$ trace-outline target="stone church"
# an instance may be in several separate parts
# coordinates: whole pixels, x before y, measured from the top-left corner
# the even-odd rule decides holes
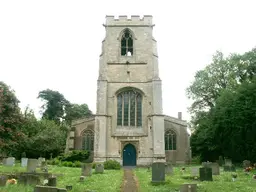
[[[187,122],[183,120],[181,112],[178,113],[178,117],[171,117],[163,114],[162,101],[162,85],[159,73],[157,43],[153,36],[153,27],[152,16],[147,15],[142,18],[132,15],[130,19],[126,16],[121,16],[117,19],[112,16],[106,16],[106,21],[104,25],[106,32],[105,38],[102,42],[102,47],[99,62],[99,74],[97,84],[97,110],[94,116],[73,121],[70,133],[67,139],[67,151],[72,150],[87,150],[91,151],[91,159],[96,162],[103,162],[109,159],[116,160],[125,166],[145,165],[149,165],[154,162],[160,162],[171,161],[174,163],[184,163],[189,160],[190,154],[190,150],[189,135],[187,131]]]

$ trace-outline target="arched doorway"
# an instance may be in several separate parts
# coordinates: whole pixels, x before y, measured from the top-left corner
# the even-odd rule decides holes
[[[135,149],[134,145],[130,144],[127,144],[123,149],[123,166],[136,166],[136,147]]]

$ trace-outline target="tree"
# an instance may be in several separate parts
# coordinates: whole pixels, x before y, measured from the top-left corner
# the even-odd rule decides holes
[[[44,101],[44,105],[41,108],[43,109],[43,113],[42,118],[48,119],[49,120],[53,120],[57,123],[59,124],[62,120],[64,118],[65,112],[65,108],[69,105],[70,105],[69,101],[65,99],[65,98],[62,94],[57,91],[49,90],[51,89],[45,89],[47,90],[40,91],[38,97],[39,98]]]
[[[242,159],[252,159],[254,154],[253,139],[255,140],[256,138],[251,135],[256,134],[250,130],[251,125],[255,126],[255,120],[253,120],[255,113],[255,98],[256,98],[253,87],[255,83],[256,69],[256,50],[255,48],[243,54],[231,54],[225,58],[221,52],[217,52],[213,57],[212,63],[196,73],[194,82],[187,88],[187,96],[194,101],[190,109],[194,131],[191,137],[191,146],[194,155],[199,155],[202,160],[215,160],[220,155],[230,157],[235,161],[239,161]],[[249,141],[249,148],[244,141],[245,139]],[[236,150],[240,152],[238,158]],[[245,136],[247,132],[250,135]]]
[[[3,82],[0,82],[0,149],[2,152],[6,152],[11,153],[17,151],[19,147],[19,144],[23,139],[24,134],[20,131],[20,127],[23,123],[23,119],[18,104],[19,104],[19,100],[17,99],[13,90]]]
[[[66,114],[65,119],[68,123],[70,125],[72,120],[74,120],[84,117],[88,117],[92,115],[92,113],[89,108],[87,104],[80,104],[82,105],[76,104],[71,104],[67,106],[66,110]]]

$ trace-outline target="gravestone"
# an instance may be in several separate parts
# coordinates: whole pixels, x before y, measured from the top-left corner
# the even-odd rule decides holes
[[[2,162],[4,166],[5,165],[6,165],[7,158],[3,158]]]
[[[212,163],[211,165],[212,171],[212,175],[220,175],[220,168],[218,163]]]
[[[55,177],[49,177],[48,180],[48,186],[56,187],[57,185],[57,178]]]
[[[212,174],[212,168],[206,167],[202,167],[204,168],[199,168],[199,172],[200,180],[203,181],[213,181]]]
[[[199,176],[199,167],[192,167],[191,170],[191,176],[195,177],[198,176]]]
[[[82,176],[91,176],[92,174],[92,164],[89,164],[85,163],[83,164],[82,165]]]
[[[67,190],[63,188],[60,188],[48,186],[41,186],[37,185],[36,187],[35,185],[34,192],[67,192]]]
[[[21,161],[21,165],[22,167],[26,167],[28,162],[28,158],[22,158]]]
[[[225,165],[228,166],[232,166],[232,160],[230,159],[225,159]]]
[[[219,156],[219,161],[218,159],[219,166],[222,166],[223,164],[223,157],[221,156]]]
[[[18,179],[18,183],[20,184],[29,185],[36,185],[40,184],[40,179],[39,175],[36,175],[32,173],[30,174],[20,174]]]
[[[15,164],[15,158],[13,157],[8,157],[6,160],[6,164],[4,165],[9,166],[14,166]]]
[[[229,166],[231,165],[224,165],[223,168],[224,172],[236,172],[236,169],[234,165]]]
[[[44,163],[45,159],[45,158],[40,157],[39,159],[38,157],[38,165],[36,166],[41,167],[43,161]]]
[[[246,168],[251,166],[251,162],[248,160],[244,160],[243,163],[243,167]]]
[[[196,192],[197,190],[197,184],[183,184],[182,186],[181,184],[180,191],[181,192]]]
[[[202,166],[205,167],[211,167],[212,162],[202,162]]]
[[[6,175],[0,175],[0,187],[3,186],[5,186],[8,179],[8,176]]]
[[[35,172],[37,167],[38,161],[37,159],[28,159],[27,166],[27,172]]]
[[[152,166],[152,183],[160,183],[165,181],[165,163],[157,162],[155,163],[153,163]]]
[[[80,177],[79,181],[82,182],[86,181],[85,180],[85,177],[84,176],[80,176]]]
[[[165,174],[170,175],[174,174],[173,173],[173,165],[170,163],[166,163],[165,166]]]
[[[95,173],[103,173],[104,171],[104,165],[102,164],[96,164],[95,169]]]

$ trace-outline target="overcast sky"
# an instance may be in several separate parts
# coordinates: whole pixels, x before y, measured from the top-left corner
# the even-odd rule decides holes
[[[256,15],[256,0],[250,0],[168,0],[164,1],[138,0],[123,1],[117,0],[95,0],[91,1],[79,0],[45,0],[41,1],[35,0],[1,0],[0,5],[0,81],[3,81],[14,89],[23,109],[28,105],[39,115],[39,108],[41,104],[37,98],[39,91],[47,88],[59,91],[70,101],[76,103],[87,103],[90,109],[95,113],[96,105],[96,94],[99,60],[99,55],[101,51],[101,42],[104,38],[105,30],[102,25],[105,21],[105,15],[153,15],[153,20],[156,25],[154,29],[154,36],[158,43],[159,66],[160,74],[163,84],[163,103],[164,113],[171,116],[177,116],[178,111],[182,111],[184,119],[189,119],[187,108],[191,102],[186,98],[185,90],[193,79],[195,72],[209,63],[216,50],[223,51],[226,55],[232,52],[242,53],[251,49],[256,45],[256,27],[255,23]]]

